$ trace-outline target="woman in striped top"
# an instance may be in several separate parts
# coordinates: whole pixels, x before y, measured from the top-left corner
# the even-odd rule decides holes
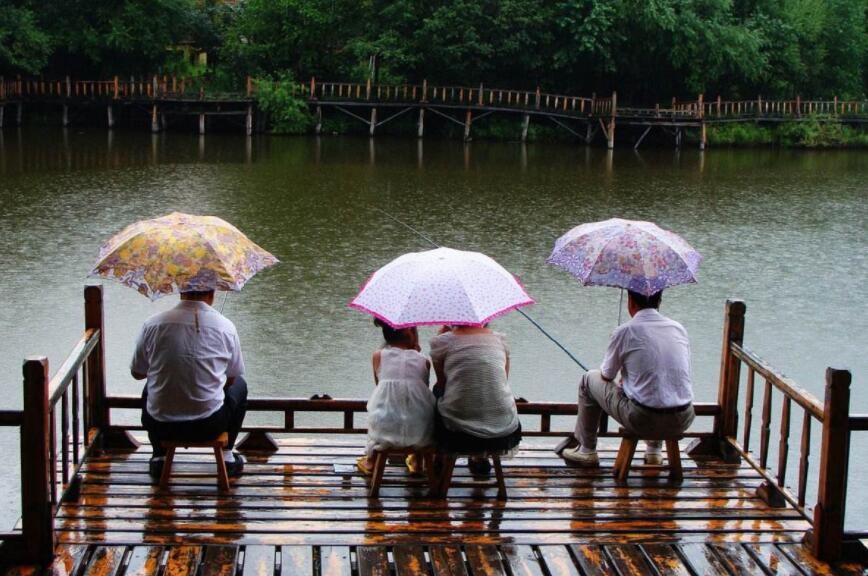
[[[521,428],[513,395],[507,381],[509,370],[509,349],[503,334],[491,330],[486,326],[446,326],[430,341],[430,355],[437,379],[435,395],[439,396],[435,424],[435,436],[438,446],[445,451],[476,454],[468,460],[471,473],[483,475],[488,474],[492,468],[486,454],[509,452],[519,444],[521,437]]]

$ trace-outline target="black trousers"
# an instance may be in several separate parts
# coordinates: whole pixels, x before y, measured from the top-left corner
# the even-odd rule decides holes
[[[162,446],[162,440],[183,440],[198,442],[210,440],[224,432],[228,433],[228,449],[233,447],[241,428],[246,413],[248,389],[246,381],[239,375],[232,385],[224,389],[224,402],[220,409],[205,418],[187,421],[163,422],[155,419],[147,412],[147,387],[143,390],[142,397],[144,403],[142,412],[141,421],[148,434],[149,440],[152,445],[154,457],[164,456],[166,451]]]

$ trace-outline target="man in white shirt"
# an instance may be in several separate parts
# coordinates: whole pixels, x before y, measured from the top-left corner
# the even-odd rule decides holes
[[[234,324],[212,307],[214,295],[212,291],[182,292],[180,302],[176,307],[153,316],[145,322],[136,344],[131,366],[132,378],[146,381],[142,396],[144,403],[141,419],[153,448],[149,471],[152,477],[159,478],[166,453],[161,443],[163,439],[198,441],[210,440],[224,432],[228,432],[228,444],[223,454],[229,476],[238,476],[242,472],[244,459],[232,450],[246,413],[247,401],[247,384],[243,378],[244,366],[238,335]]]
[[[579,386],[577,420],[574,434],[579,443],[576,448],[563,450],[562,457],[575,465],[591,467],[599,466],[599,459],[596,450],[597,434],[600,417],[603,410],[631,433],[647,441],[646,464],[661,464],[660,440],[678,436],[690,426],[694,418],[692,385],[690,379],[690,346],[687,333],[681,324],[658,313],[662,291],[648,297],[628,290],[628,310],[632,318],[613,332],[600,370],[592,370],[583,376]],[[620,370],[621,383],[614,382]]]

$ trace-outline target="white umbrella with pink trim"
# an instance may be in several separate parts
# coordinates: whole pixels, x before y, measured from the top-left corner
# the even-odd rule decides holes
[[[377,270],[368,280],[357,295],[350,301],[349,306],[378,318],[395,328],[439,324],[462,325],[482,325],[497,317],[514,309],[534,303],[517,279],[493,259],[479,252],[464,251],[441,247],[433,250],[404,254]]]

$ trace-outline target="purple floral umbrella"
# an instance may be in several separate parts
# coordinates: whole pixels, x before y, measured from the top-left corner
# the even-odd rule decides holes
[[[470,325],[481,325],[509,311],[534,302],[514,276],[491,258],[479,252],[464,251],[441,247],[433,250],[405,254],[386,264],[371,276],[356,296],[350,301],[349,306],[378,318],[395,328],[437,324]]]
[[[556,241],[554,249],[547,262],[565,269],[575,276],[584,285],[612,286],[626,289],[648,296],[671,286],[696,282],[696,272],[702,256],[681,237],[650,222],[614,218],[608,220],[580,225],[567,232]]]

